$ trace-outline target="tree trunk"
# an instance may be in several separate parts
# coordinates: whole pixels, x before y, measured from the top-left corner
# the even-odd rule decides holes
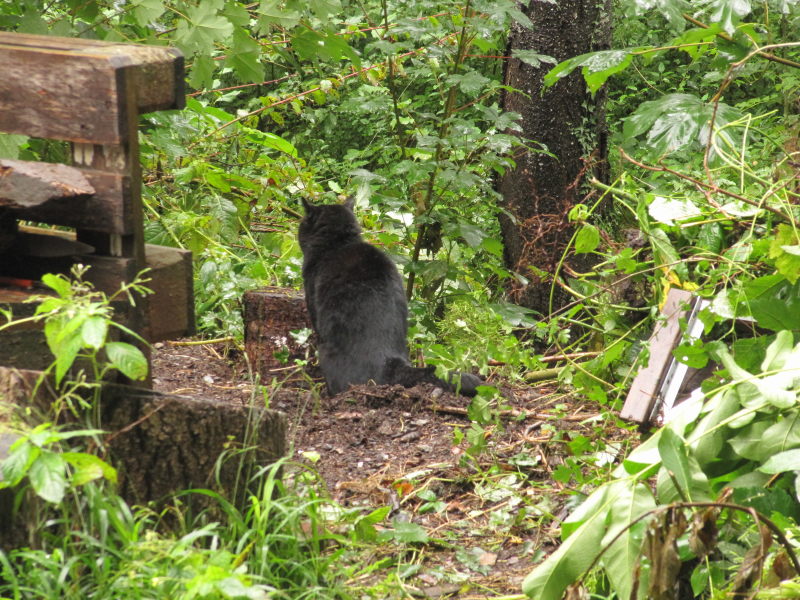
[[[504,109],[521,114],[522,138],[543,144],[554,157],[528,150],[516,158],[516,168],[506,173],[499,182],[505,213],[500,218],[507,267],[527,278],[528,285],[516,283],[510,291],[513,301],[548,315],[568,300],[557,287],[552,302],[550,298],[553,275],[573,232],[567,218],[570,208],[584,199],[583,178],[593,169],[604,170],[606,145],[602,89],[593,99],[588,91],[579,68],[550,88],[544,89],[543,78],[553,65],[534,67],[511,57],[506,66],[505,83],[520,91],[507,93],[504,99]],[[556,4],[540,0],[528,0],[527,13],[534,25],[533,30],[514,25],[509,36],[509,55],[515,50],[533,50],[561,61],[592,51],[608,48],[610,44],[611,22],[610,0],[560,0]],[[596,174],[605,179],[603,172]]]

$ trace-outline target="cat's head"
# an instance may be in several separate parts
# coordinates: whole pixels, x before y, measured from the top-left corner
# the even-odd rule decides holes
[[[352,196],[342,204],[315,205],[302,198],[305,215],[299,226],[298,237],[301,247],[304,253],[311,247],[326,244],[343,243],[360,238],[360,228],[354,214],[353,209],[354,202]]]

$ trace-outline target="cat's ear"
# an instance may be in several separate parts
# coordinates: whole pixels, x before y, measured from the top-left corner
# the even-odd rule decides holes
[[[301,198],[301,201],[306,214],[310,213],[314,207],[314,205],[309,202],[306,198]]]
[[[355,199],[354,196],[348,196],[342,205],[352,212],[354,212]]]

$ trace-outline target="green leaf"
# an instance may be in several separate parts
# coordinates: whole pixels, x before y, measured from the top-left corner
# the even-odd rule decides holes
[[[769,252],[769,257],[775,260],[775,265],[779,273],[794,285],[800,276],[800,240],[795,229],[786,224],[779,224],[777,230],[775,237],[771,241]]]
[[[268,32],[270,25],[276,25],[283,28],[290,29],[296,26],[301,21],[303,6],[299,1],[267,0],[261,0],[259,7],[257,11],[260,16],[258,20],[258,27],[264,33]]]
[[[623,490],[611,507],[608,528],[600,546],[607,549],[600,561],[612,584],[618,598],[630,598],[633,581],[642,552],[643,537],[647,527],[647,521],[643,520],[630,527],[630,524],[656,506],[652,493],[646,485],[639,483],[633,487]]]
[[[264,67],[259,61],[259,57],[261,53],[261,49],[259,45],[249,34],[245,29],[237,28],[233,32],[232,45],[225,62],[226,66],[231,67],[242,80],[247,82],[258,83],[264,81]]]
[[[512,56],[533,67],[540,67],[543,63],[550,64],[556,64],[558,61],[554,58],[550,56],[541,54],[534,50],[512,49]]]
[[[709,14],[708,19],[712,22],[719,23],[726,33],[733,35],[741,18],[747,15],[751,12],[751,7],[750,0],[707,0],[705,3]]]
[[[758,469],[759,471],[770,474],[777,474],[789,471],[796,471],[800,470],[800,448],[781,452],[772,456],[762,465]]]
[[[123,342],[110,342],[104,347],[110,362],[110,363],[124,375],[130,379],[135,380],[142,380],[147,376],[148,368],[148,363],[147,359],[141,351],[133,345]]]
[[[159,18],[164,12],[164,6],[162,0],[131,0],[131,4],[135,7],[132,12],[137,23],[141,26],[148,26]]]
[[[644,48],[631,48],[627,49],[607,50],[589,53],[574,57],[562,62],[548,72],[543,79],[546,87],[552,86],[559,80],[567,76],[576,68],[582,67],[582,73],[589,89],[593,95],[601,87],[610,76],[623,70],[631,63],[634,53],[642,50]]]
[[[681,259],[666,233],[662,229],[653,228],[650,232],[649,238],[653,249],[656,260],[656,266],[666,271],[673,271],[685,282],[688,278],[688,270],[686,265]]]
[[[424,528],[412,522],[406,521],[401,521],[396,519],[393,521],[394,529],[393,536],[396,541],[403,543],[427,543],[429,540],[428,534]]]
[[[649,215],[655,220],[666,225],[673,226],[677,222],[693,218],[701,215],[701,211],[692,201],[687,198],[667,198],[660,196],[655,196],[648,207]]]
[[[191,87],[199,90],[213,88],[213,75],[217,65],[210,55],[200,54],[194,57],[188,82]]]
[[[575,250],[577,254],[592,252],[599,246],[600,240],[600,235],[598,229],[594,226],[590,224],[584,224],[578,232],[577,232],[575,240]]]
[[[20,148],[28,141],[29,137],[24,135],[0,133],[0,158],[15,159],[19,159]]]
[[[342,9],[340,0],[307,0],[307,5],[315,15],[319,19],[325,23],[331,15],[338,14]]]
[[[43,450],[30,467],[28,473],[32,488],[39,497],[51,503],[59,503],[63,498],[67,484],[65,474],[66,463],[60,455],[50,451]]]
[[[330,32],[323,32],[307,29],[292,38],[291,46],[301,59],[310,60],[321,60],[333,62],[349,59],[358,67],[361,59],[343,37]]]
[[[465,74],[455,74],[451,75],[446,79],[449,86],[457,86],[464,94],[474,96],[482,90],[490,80],[490,79],[475,71],[470,71]]]
[[[83,345],[91,348],[98,349],[105,343],[108,327],[108,319],[101,316],[91,316],[86,319],[82,325],[81,334]]]
[[[263,132],[252,129],[247,129],[246,139],[265,147],[277,150],[293,157],[298,157],[298,150],[288,141],[274,134],[267,132]]]
[[[103,478],[115,484],[117,480],[117,474],[116,470],[103,460],[92,454],[80,452],[64,452],[61,455],[64,460],[73,467],[74,471],[71,480],[74,485],[79,486],[99,478]]]
[[[791,410],[780,417],[776,423],[766,419],[757,421],[738,431],[736,435],[730,438],[728,442],[738,455],[749,460],[761,462],[778,453],[795,448],[800,447],[800,413],[796,410]]]
[[[229,39],[233,32],[233,25],[226,17],[219,15],[214,2],[201,2],[196,6],[188,6],[185,13],[188,18],[179,20],[175,32],[174,40],[187,55],[204,54],[209,55],[214,49],[215,42]]]
[[[665,428],[659,441],[658,447],[662,462],[662,470],[659,474],[658,493],[660,503],[668,503],[684,499],[688,501],[712,501],[711,491],[707,478],[684,440],[669,428]]]
[[[16,486],[27,473],[30,466],[38,457],[41,453],[41,449],[24,439],[19,443],[15,443],[12,447],[8,455],[2,463],[2,480],[5,485]]]
[[[750,309],[750,313],[760,326],[775,331],[800,329],[800,282],[790,283],[781,275],[771,275],[758,278],[747,282],[741,287]]]
[[[72,293],[70,282],[64,276],[47,273],[43,275],[41,279],[42,283],[56,292],[61,298],[66,299],[71,297]]]
[[[625,120],[623,135],[633,145],[636,139],[646,133],[644,141],[646,146],[654,155],[661,156],[680,150],[690,149],[699,150],[704,148],[709,138],[709,125],[713,117],[716,129],[742,118],[742,114],[737,110],[721,102],[715,108],[713,104],[704,102],[694,95],[675,93],[665,95],[658,99],[642,103],[633,114]],[[740,129],[728,127],[717,135],[719,141],[735,147],[740,147],[742,137]],[[716,153],[712,151],[710,158],[718,161]]]
[[[607,522],[616,502],[636,493],[632,490],[639,485],[632,479],[611,481],[598,487],[562,524],[562,536],[564,540],[558,549],[525,578],[522,587],[525,594],[538,600],[560,600],[565,589],[577,580],[590,566],[603,546],[603,541],[608,531]]]

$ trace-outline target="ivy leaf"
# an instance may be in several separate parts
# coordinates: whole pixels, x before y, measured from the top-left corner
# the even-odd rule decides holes
[[[716,129],[742,118],[740,111],[721,102],[717,104],[716,114],[713,105],[705,102],[692,94],[666,94],[657,100],[642,103],[633,114],[624,121],[623,136],[628,140],[633,140],[645,134],[645,146],[659,157],[679,150],[692,149],[698,150],[704,148],[709,139],[711,118],[714,118]],[[738,147],[741,143],[742,134],[734,128],[728,126],[725,130],[717,133],[717,143]],[[710,159],[720,161],[712,150]]]
[[[148,370],[148,362],[142,351],[130,344],[123,342],[110,342],[104,346],[110,363],[125,376],[133,380],[142,380],[146,377]]]

